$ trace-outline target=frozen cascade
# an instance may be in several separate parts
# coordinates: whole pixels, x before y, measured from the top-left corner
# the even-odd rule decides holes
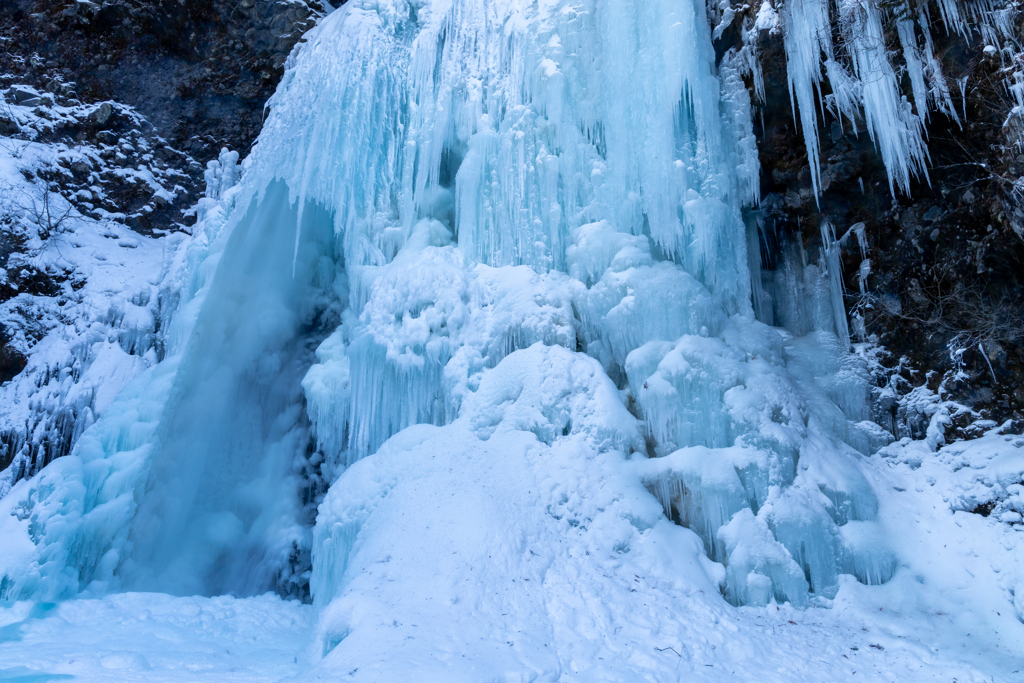
[[[307,546],[300,524],[300,484],[292,466],[296,453],[301,453],[308,438],[301,416],[301,379],[313,359],[303,331],[314,330],[332,300],[321,293],[332,285],[334,236],[330,214],[314,204],[307,206],[300,223],[283,184],[270,184],[252,217],[242,216],[214,276],[207,301],[197,319],[160,424],[145,494],[141,497],[131,530],[132,553],[120,573],[132,586],[152,587],[176,593],[258,593],[272,585],[296,547]],[[303,277],[292,277],[292,235],[278,228],[299,223],[303,233],[297,264]]]
[[[881,444],[866,416],[867,382],[863,368],[848,353],[848,334],[830,266],[797,259],[789,281],[754,290],[774,299],[776,329],[754,318],[746,209],[758,201],[748,94],[734,67],[717,69],[704,4],[690,0],[492,0],[352,0],[323,20],[293,56],[238,187],[225,180],[203,207],[198,234],[182,257],[181,302],[167,360],[139,378],[84,436],[75,452],[11,491],[12,511],[0,524],[20,528],[25,547],[1,568],[5,596],[56,597],[128,587],[184,593],[300,592],[307,577],[321,616],[323,653],[354,637],[352,586],[389,518],[388,497],[414,493],[446,464],[486,469],[504,458],[519,471],[502,481],[528,485],[530,515],[581,505],[592,515],[580,528],[605,529],[625,554],[639,534],[676,519],[714,562],[702,564],[735,605],[833,597],[843,573],[869,584],[886,581],[896,561],[873,525],[877,504],[857,459]],[[614,502],[591,510],[581,484],[611,472],[603,488]],[[309,481],[322,476],[330,486],[311,530]]]

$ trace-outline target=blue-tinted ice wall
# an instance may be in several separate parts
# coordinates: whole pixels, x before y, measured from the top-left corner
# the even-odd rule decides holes
[[[891,559],[872,531],[874,497],[857,464],[866,377],[848,361],[827,282],[807,267],[800,279],[811,300],[824,302],[812,325],[787,332],[755,321],[745,209],[758,202],[749,93],[735,70],[717,67],[704,3],[687,0],[550,0],[350,0],[313,30],[291,59],[227,219],[229,235],[195,271],[206,286],[194,303],[178,354],[151,391],[156,412],[143,433],[127,414],[96,429],[141,435],[129,443],[104,443],[83,482],[120,481],[118,513],[93,526],[93,482],[65,497],[86,512],[67,527],[37,505],[47,548],[65,548],[61,528],[74,528],[76,549],[54,561],[57,572],[77,574],[61,585],[116,584],[181,592],[252,592],[280,581],[312,542],[302,519],[300,467],[310,437],[329,481],[411,424],[449,424],[478,402],[483,379],[508,357],[521,364],[533,355],[513,353],[539,343],[595,358],[644,427],[646,444],[594,445],[649,455],[643,478],[670,515],[699,534],[710,557],[726,565],[725,595],[736,603],[805,602],[810,594],[829,595],[842,571],[866,581],[885,580]],[[331,551],[338,564],[317,568],[334,586],[343,580],[344,558]]]

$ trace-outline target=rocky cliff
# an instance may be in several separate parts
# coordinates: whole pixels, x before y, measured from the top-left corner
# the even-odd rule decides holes
[[[93,2],[73,0],[4,0],[0,14],[0,37],[10,58],[9,76],[36,86],[54,85],[68,95],[86,101],[115,101],[135,107],[174,147],[204,162],[225,146],[245,154],[260,129],[264,105],[281,76],[288,53],[328,7],[319,0],[111,0]]]
[[[841,260],[853,341],[871,342],[884,348],[876,382],[899,393],[924,383],[1000,422],[1024,417],[1024,169],[1021,42],[1024,24],[1016,3],[997,3],[961,33],[946,26],[935,3],[894,3],[899,6],[930,9],[934,20],[932,49],[949,89],[953,112],[927,114],[927,164],[905,191],[891,186],[881,154],[861,115],[855,121],[837,114],[827,81],[822,81],[822,107],[816,112],[820,131],[821,187],[815,195],[803,132],[797,124],[789,88],[783,32],[778,25],[756,26],[758,8],[735,2],[736,18],[716,43],[720,54],[743,47],[745,25],[762,68],[763,97],[749,75],[747,81],[755,107],[755,128],[762,167],[759,228],[765,277],[800,257],[815,262],[822,243],[821,225],[827,222],[841,240]],[[892,12],[884,26],[887,49],[896,53],[898,12]],[[908,68],[897,74],[904,93],[913,91]],[[897,418],[897,403],[890,398],[879,408]],[[999,37],[989,24],[1005,20],[1005,33]],[[838,23],[833,29],[837,47],[843,39]]]

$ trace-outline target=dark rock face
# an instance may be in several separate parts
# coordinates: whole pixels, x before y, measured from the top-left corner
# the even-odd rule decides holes
[[[0,326],[0,383],[8,381],[12,379],[20,373],[27,366],[27,358],[12,346],[9,345],[9,340],[5,330]]]
[[[287,54],[327,7],[318,0],[123,0],[0,0],[0,39],[3,49],[15,56],[12,70],[23,82],[41,86],[44,79],[61,76],[68,92],[85,101],[113,100],[135,107],[171,145],[204,162],[216,156],[222,146],[247,154],[262,125],[263,107],[279,81]]]
[[[47,143],[64,143],[76,151],[39,177],[71,202],[83,215],[117,220],[143,235],[184,228],[192,221],[184,211],[200,197],[205,164],[226,147],[246,154],[261,128],[264,105],[279,81],[287,54],[325,8],[316,0],[243,0],[239,2],[194,0],[0,0],[0,47],[7,59],[0,71],[0,85],[7,103],[36,108],[29,124],[0,108],[0,133]]]
[[[772,270],[790,242],[798,241],[811,252],[821,244],[820,224],[828,220],[839,237],[857,223],[864,223],[870,269],[861,292],[862,257],[853,234],[843,245],[843,275],[852,333],[860,326],[861,338],[874,337],[889,353],[888,364],[911,385],[927,384],[935,390],[943,383],[949,397],[972,406],[998,422],[1024,417],[1024,197],[1013,186],[1024,172],[1024,159],[1007,116],[1015,106],[1004,85],[1000,61],[985,54],[977,35],[968,40],[936,28],[937,50],[949,83],[966,82],[965,96],[953,98],[964,113],[959,124],[941,114],[932,113],[928,126],[929,176],[916,178],[908,195],[891,192],[884,165],[861,120],[855,132],[849,123],[819,112],[823,192],[815,199],[802,131],[793,122],[781,35],[761,31],[758,39],[766,96],[753,115],[762,165],[762,240],[764,268]],[[1018,18],[1018,35],[1024,35]]]

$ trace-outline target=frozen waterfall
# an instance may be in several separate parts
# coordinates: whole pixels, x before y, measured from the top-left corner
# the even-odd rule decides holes
[[[233,158],[211,169],[216,198],[204,200],[195,238],[165,266],[181,302],[169,335],[170,357],[129,386],[74,450],[8,495],[3,522],[24,540],[0,564],[3,596],[48,598],[125,589],[207,594],[310,593],[320,611],[319,652],[366,643],[370,593],[382,611],[449,609],[471,622],[495,596],[459,599],[442,577],[417,586],[381,579],[413,570],[402,548],[426,548],[435,578],[478,570],[496,582],[520,575],[515,601],[535,605],[524,580],[574,582],[603,553],[644,564],[654,545],[738,606],[834,597],[845,576],[870,584],[889,580],[897,561],[873,521],[878,504],[858,460],[885,441],[868,417],[866,372],[850,351],[836,264],[793,261],[770,292],[763,289],[755,228],[743,212],[758,203],[758,168],[747,90],[731,56],[717,66],[704,2],[690,0],[352,0],[323,20],[293,55],[259,140],[234,188]],[[864,95],[871,127],[900,187],[925,163],[915,116],[888,91]],[[816,57],[789,69],[809,148],[815,151],[812,101],[822,75]],[[806,1],[788,4],[793,40],[827,34],[827,13],[793,15]],[[871,12],[850,19],[877,26]],[[894,134],[884,116],[904,123]]]

